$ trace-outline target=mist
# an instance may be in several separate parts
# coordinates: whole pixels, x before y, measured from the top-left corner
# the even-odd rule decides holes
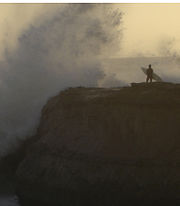
[[[116,52],[119,48],[122,31],[119,29],[122,22],[122,13],[118,10],[113,8],[110,4],[106,5],[88,4],[68,4],[66,5],[61,5],[57,8],[39,17],[38,22],[31,24],[22,31],[18,38],[16,48],[12,50],[7,47],[4,50],[4,60],[0,62],[0,94],[1,98],[0,105],[0,155],[3,155],[16,146],[19,141],[32,135],[35,131],[40,117],[40,113],[42,108],[50,97],[55,95],[64,89],[70,87],[83,86],[87,87],[98,86],[98,82],[104,78],[107,78],[103,70],[102,59],[107,58],[111,52]],[[118,81],[115,77],[111,77],[111,81]]]
[[[177,83],[180,82],[180,52],[179,48],[180,42],[179,37],[180,31],[175,20],[179,16],[180,7],[177,5],[158,5],[136,4],[18,4],[20,5],[12,4],[7,5],[3,4],[0,8],[1,13],[0,26],[1,30],[0,37],[1,48],[0,49],[0,93],[1,97],[0,106],[0,157],[17,146],[19,142],[34,134],[38,124],[42,109],[48,99],[66,88],[79,86],[90,87],[119,87],[127,85],[133,82],[140,82],[145,81],[146,76],[142,73],[140,67],[146,67],[151,63],[154,70],[164,81]],[[174,15],[167,15],[167,11]],[[168,23],[162,25],[162,21]]]

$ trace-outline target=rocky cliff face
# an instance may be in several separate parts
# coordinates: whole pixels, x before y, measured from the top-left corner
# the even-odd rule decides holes
[[[132,204],[129,201],[142,200],[162,201],[167,199],[176,204],[180,196],[180,84],[160,83],[143,84],[134,84],[130,87],[122,88],[105,89],[97,88],[72,88],[62,92],[57,96],[49,100],[43,109],[40,124],[36,136],[38,140],[30,148],[25,158],[19,166],[17,171],[18,185],[17,191],[22,201],[28,202],[33,201],[51,205],[57,205],[59,204],[66,205],[120,205],[120,203]]]

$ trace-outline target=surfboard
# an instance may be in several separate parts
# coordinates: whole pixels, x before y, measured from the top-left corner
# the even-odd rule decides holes
[[[162,80],[158,75],[153,72],[153,77],[152,75],[153,80],[160,82],[162,82]],[[147,75],[147,68],[141,67],[141,69],[144,73],[145,74]]]

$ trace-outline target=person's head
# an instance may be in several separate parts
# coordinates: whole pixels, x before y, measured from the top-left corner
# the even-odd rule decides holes
[[[151,68],[151,64],[149,64],[149,68]]]

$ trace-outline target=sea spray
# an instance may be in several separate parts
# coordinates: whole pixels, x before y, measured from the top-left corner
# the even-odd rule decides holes
[[[1,98],[0,103],[0,155],[4,155],[8,151],[16,146],[18,141],[30,135],[34,132],[39,120],[41,110],[48,98],[56,94],[61,90],[67,87],[84,86],[98,86],[98,82],[103,79],[105,75],[103,71],[102,59],[108,57],[110,53],[115,52],[119,49],[121,34],[122,13],[110,4],[106,5],[90,4],[67,4],[62,6],[59,10],[57,9],[41,17],[40,23],[31,25],[19,36],[18,47],[12,51],[6,49],[5,58],[4,62],[0,62],[0,94]]]

